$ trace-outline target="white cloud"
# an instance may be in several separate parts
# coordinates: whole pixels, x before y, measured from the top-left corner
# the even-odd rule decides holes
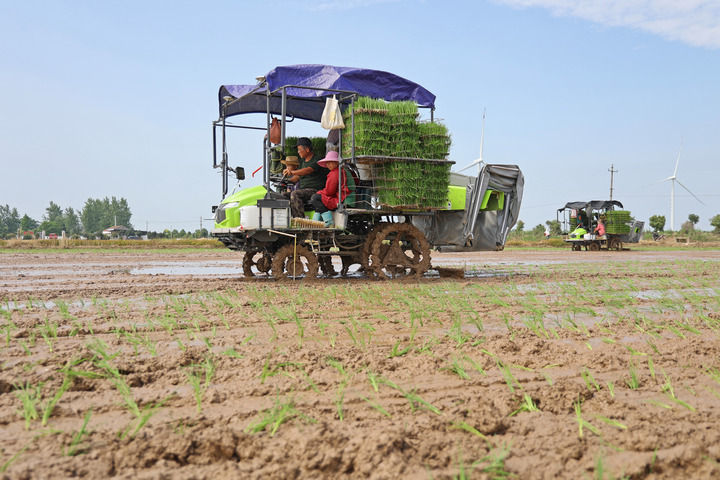
[[[720,0],[494,0],[498,3],[524,8],[529,7],[537,7],[549,9],[554,15],[577,17],[603,25],[634,28],[659,35],[665,38],[691,45],[715,49],[720,47]]]

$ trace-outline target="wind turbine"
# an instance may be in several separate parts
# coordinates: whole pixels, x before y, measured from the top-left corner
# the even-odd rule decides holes
[[[679,150],[673,175],[663,180],[664,181],[671,181],[671,190],[670,201],[671,205],[670,216],[670,225],[671,231],[674,231],[674,217],[675,195],[675,184],[676,182],[702,204],[705,205],[699,198],[677,179],[677,174],[679,163],[680,154],[680,150]]]
[[[479,158],[457,172],[462,172],[478,164],[478,176],[482,168],[483,160],[484,131],[485,123],[485,111],[484,109],[482,118],[481,137],[480,154]]]

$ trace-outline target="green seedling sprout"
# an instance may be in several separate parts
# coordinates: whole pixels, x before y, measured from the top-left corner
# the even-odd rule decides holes
[[[487,436],[482,433],[475,428],[464,421],[456,422],[451,425],[451,428],[463,430],[467,432],[477,436],[485,441],[488,446],[492,446],[492,444]]]
[[[605,472],[604,461],[601,453],[597,458],[594,470],[594,476],[596,480],[604,480],[605,478]]]
[[[595,391],[600,391],[600,386],[595,380],[591,372],[586,368],[582,371],[581,375],[585,382],[588,389],[592,391],[594,387]]]
[[[22,406],[22,410],[20,413],[24,416],[26,430],[29,430],[31,421],[39,419],[37,409],[41,396],[41,384],[33,386],[26,381],[24,385],[16,385],[15,390],[16,396],[20,399]]]
[[[531,396],[527,394],[524,394],[523,401],[519,408],[510,414],[509,416],[513,416],[521,412],[532,412],[539,411],[538,407],[535,404]]]
[[[74,433],[69,446],[65,450],[64,454],[67,456],[74,456],[82,452],[79,446],[80,444],[88,434],[87,427],[89,421],[92,413],[92,408],[85,413],[83,424],[78,431]]]
[[[441,415],[441,411],[436,407],[423,399],[416,393],[415,389],[408,391],[402,392],[406,399],[407,399],[411,406],[412,411],[422,407],[436,414],[437,415]]]
[[[5,338],[5,347],[9,347],[11,335],[13,330],[17,330],[17,326],[13,322],[11,318],[11,312],[9,311],[2,310],[6,317],[7,323],[3,327],[4,334]]]
[[[298,342],[300,348],[302,348],[304,339],[304,326],[301,319],[298,317],[297,313],[294,313],[294,320],[297,326]]]
[[[471,340],[471,336],[462,330],[462,324],[461,319],[457,318],[450,329],[447,334],[448,337],[456,342],[457,346],[459,347]]]
[[[14,462],[30,447],[32,442],[30,442],[24,446],[0,467],[0,473],[2,473],[6,472],[13,462]]]
[[[370,382],[375,392],[378,393],[379,389],[378,385],[379,381],[379,377],[373,372],[369,370],[366,371],[367,375]]]
[[[626,430],[628,427],[620,422],[616,420],[604,416],[598,415],[596,415],[596,418],[602,421],[607,424],[623,430]]]
[[[44,323],[39,327],[41,336],[44,340],[48,346],[50,351],[52,352],[54,343],[57,339],[57,335],[58,325],[56,322],[52,322],[46,318]]]
[[[639,388],[640,384],[635,365],[631,363],[629,369],[630,378],[626,382],[627,386],[631,389],[635,390]]]
[[[115,366],[110,362],[117,354],[110,355],[107,351],[107,347],[101,339],[96,339],[88,344],[88,349],[96,355],[93,361],[96,367],[104,371],[106,377],[121,395],[126,406],[135,417],[140,417],[140,409],[135,401],[130,388],[125,381],[123,377]]]
[[[409,345],[406,347],[401,349],[399,346],[401,341],[397,341],[394,345],[389,355],[388,354],[388,358],[393,358],[403,356],[407,354],[410,350],[412,346],[413,345]]]
[[[655,375],[654,364],[653,360],[651,356],[648,356],[648,366],[651,377],[655,380]]]
[[[695,408],[690,405],[686,402],[679,399],[676,395],[670,379],[663,370],[663,375],[665,379],[665,383],[662,386],[662,391],[667,394],[668,397],[674,402],[686,408],[691,411],[695,411]]]
[[[270,436],[274,436],[281,425],[297,417],[314,424],[314,420],[300,413],[296,408],[293,400],[289,400],[285,402],[281,402],[280,398],[277,397],[273,406],[263,412],[262,418],[256,422],[250,424],[245,430],[246,433],[258,433],[264,431],[270,426]]]
[[[590,423],[583,419],[581,409],[581,400],[578,400],[574,405],[575,412],[576,416],[576,420],[578,424],[579,433],[579,437],[582,438],[583,436],[583,428],[586,428],[596,435],[601,437],[600,431]]]
[[[432,354],[432,348],[440,342],[440,339],[436,337],[430,337],[432,338],[426,339],[424,343],[416,348],[416,352],[423,354],[425,353]]]
[[[444,367],[443,369],[449,371],[458,375],[461,379],[466,380],[470,379],[470,377],[462,366],[457,358],[453,358],[452,364],[448,367]]]
[[[243,355],[238,352],[233,348],[229,348],[222,352],[222,354],[232,358],[234,358],[238,359],[243,358]]]
[[[60,387],[56,393],[48,402],[43,409],[42,424],[44,426],[46,425],[56,405],[59,401],[64,393],[69,389],[72,384],[73,380],[70,375],[66,374]]]
[[[615,396],[614,391],[614,387],[615,389],[614,383],[610,381],[607,381],[608,390],[611,397],[612,398],[614,399]]]
[[[317,393],[321,393],[320,392],[317,386],[313,381],[307,372],[304,367],[299,367],[301,368],[301,372],[303,376],[312,390]]]
[[[360,397],[366,402],[373,408],[379,412],[383,415],[391,419],[391,415],[378,403],[372,401],[366,397]]]
[[[486,375],[485,371],[479,363],[469,356],[465,354],[464,353],[462,358],[472,366],[472,368],[482,375]]]
[[[130,435],[133,438],[137,433],[150,419],[168,400],[174,396],[174,394],[172,394],[157,403],[144,406],[137,419],[137,424],[134,429]]]
[[[330,325],[322,321],[318,323],[318,327],[320,330],[322,336],[324,337],[326,334],[326,330],[329,326]]]
[[[514,376],[510,370],[510,367],[498,359],[496,361],[498,367],[501,371],[506,382],[511,392],[515,393],[514,392],[516,388],[522,388],[521,386]]]
[[[340,384],[338,389],[337,396],[335,400],[336,410],[340,421],[344,421],[343,405],[344,401],[345,390],[349,381],[345,378]]]
[[[505,459],[510,455],[510,448],[504,444],[503,446],[490,452],[489,454],[472,464],[472,469],[478,469],[482,473],[487,474],[489,478],[500,480],[512,478],[514,476],[506,470],[505,463]]]
[[[196,409],[199,414],[202,410],[202,399],[208,388],[215,371],[215,363],[209,354],[203,363],[190,365],[187,371],[188,380],[193,390],[194,397],[196,401]]]
[[[347,378],[348,374],[346,373],[344,368],[341,362],[331,357],[326,358],[326,363],[336,369],[341,374],[343,378]]]

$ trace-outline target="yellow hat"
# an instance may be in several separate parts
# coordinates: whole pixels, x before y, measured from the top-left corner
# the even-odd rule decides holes
[[[281,160],[281,163],[287,165],[299,166],[299,161],[297,156],[288,156],[283,160]]]

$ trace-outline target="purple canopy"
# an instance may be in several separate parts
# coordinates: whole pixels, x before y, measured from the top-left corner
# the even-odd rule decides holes
[[[287,88],[287,114],[303,119],[320,121],[326,97],[333,94],[332,89],[353,92],[360,95],[392,101],[410,100],[415,102],[421,107],[434,107],[435,95],[419,85],[406,79],[384,71],[324,65],[294,65],[277,67],[265,75],[266,85],[222,85],[219,92],[219,104],[221,117],[224,98],[228,96],[241,99],[228,107],[226,117],[246,113],[265,113],[267,108],[267,87],[272,93],[270,104],[270,113],[281,114],[281,91],[275,91],[285,86],[304,87],[309,88]]]

